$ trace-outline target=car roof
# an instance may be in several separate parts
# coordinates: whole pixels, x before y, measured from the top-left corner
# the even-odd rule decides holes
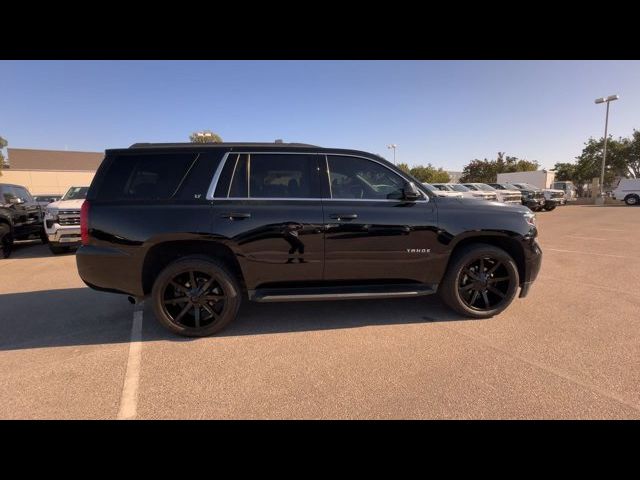
[[[286,151],[306,153],[310,153],[339,154],[372,157],[391,163],[379,155],[364,151],[351,149],[333,148],[327,148],[309,144],[299,143],[273,143],[251,142],[227,142],[202,144],[187,142],[181,143],[136,143],[127,148],[120,148],[108,149],[104,152],[108,154],[112,153],[116,154],[131,153],[137,151],[153,151],[157,152],[178,151],[204,151],[209,150],[213,151],[217,150],[234,151],[240,152],[245,151],[254,151],[258,149],[262,152],[271,152]]]

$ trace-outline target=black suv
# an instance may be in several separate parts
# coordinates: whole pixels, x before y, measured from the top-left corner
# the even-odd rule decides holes
[[[300,301],[410,297],[439,293],[446,304],[467,317],[490,318],[505,309],[519,292],[524,298],[542,263],[533,213],[528,208],[478,200],[436,197],[416,180],[379,156],[359,151],[325,148],[300,144],[222,143],[218,144],[136,144],[127,149],[109,150],[93,181],[81,211],[82,245],[76,256],[79,273],[86,284],[94,289],[128,294],[138,300],[150,295],[157,319],[173,332],[194,337],[216,333],[235,318],[242,298],[257,302]]]
[[[34,236],[42,239],[43,243],[48,243],[43,223],[43,209],[24,186],[4,183],[0,185],[0,258],[5,258],[9,256],[14,240],[23,240]]]

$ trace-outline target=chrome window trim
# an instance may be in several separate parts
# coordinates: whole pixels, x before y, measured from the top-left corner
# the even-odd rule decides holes
[[[311,155],[324,156],[327,169],[327,179],[330,180],[330,174],[328,160],[328,155],[351,157],[359,158],[377,163],[408,182],[415,183],[378,160],[359,155],[339,153],[301,152],[267,151],[229,151],[224,154],[214,175],[206,196],[206,200],[239,200],[262,201],[268,200],[287,201],[342,201],[377,202],[405,202],[400,199],[339,199],[319,197],[311,198],[304,198],[246,197],[214,197],[215,192],[220,177],[227,160],[230,155],[235,154],[239,155],[248,154],[248,163],[252,155],[269,154]],[[421,193],[425,198],[411,203],[429,203],[429,196],[423,192]],[[250,178],[250,170],[248,170],[248,179]],[[329,181],[329,187],[331,190],[331,182]],[[251,167],[249,162],[248,164],[248,169]],[[424,188],[421,184],[420,187]]]
[[[230,195],[230,193],[234,178],[240,158],[240,154],[237,154],[236,157],[234,166],[233,171],[231,176],[227,193],[227,199]]]
[[[237,153],[238,152],[227,151],[223,156],[215,172],[208,190],[206,197],[207,200],[213,200],[216,187],[223,169],[226,163],[227,158],[233,153]]]

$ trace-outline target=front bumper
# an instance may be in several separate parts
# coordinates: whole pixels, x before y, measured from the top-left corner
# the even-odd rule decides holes
[[[79,245],[81,242],[81,232],[79,227],[74,226],[70,227],[62,226],[56,224],[57,228],[53,231],[46,229],[48,238],[50,243],[58,243],[68,245]]]
[[[539,245],[535,239],[532,239],[525,248],[525,274],[520,285],[521,289],[519,297],[523,298],[527,296],[532,285],[539,273],[541,267],[542,257],[542,251]]]
[[[538,209],[543,207],[545,203],[545,199],[528,198],[524,199],[523,197],[522,204],[533,210]]]

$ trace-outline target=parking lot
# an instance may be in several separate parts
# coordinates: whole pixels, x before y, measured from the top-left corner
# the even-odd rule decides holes
[[[417,299],[274,304],[243,304],[238,320],[215,338],[184,339],[165,332],[156,322],[149,306],[131,306],[124,296],[91,291],[78,278],[73,254],[53,256],[45,245],[21,242],[10,259],[0,261],[0,418],[463,418],[640,418],[640,241],[640,207],[566,206],[537,214],[544,257],[541,272],[527,299],[518,299],[505,313],[488,320],[466,320],[448,311],[435,296]]]

